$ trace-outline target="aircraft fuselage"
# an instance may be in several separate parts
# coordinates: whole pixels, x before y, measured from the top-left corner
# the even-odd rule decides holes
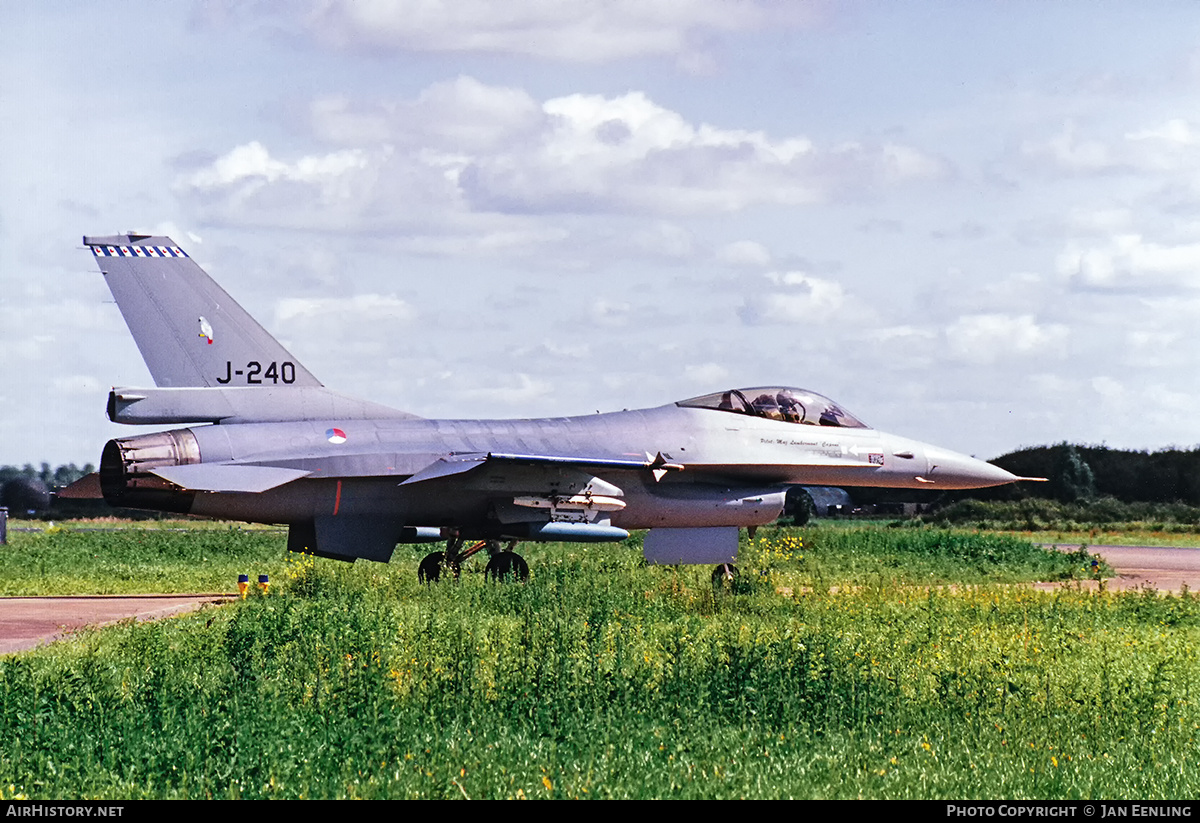
[[[868,428],[849,429],[808,425],[674,405],[655,408],[575,417],[502,420],[440,420],[410,419],[318,420],[191,427],[185,430],[196,442],[195,462],[294,469],[308,474],[288,484],[256,493],[219,490],[178,493],[181,512],[256,522],[295,522],[323,515],[385,515],[413,525],[444,526],[486,522],[495,492],[535,491],[545,482],[544,471],[523,485],[517,467],[465,487],[456,481],[452,495],[437,478],[410,485],[403,482],[446,455],[512,454],[585,456],[599,460],[642,462],[659,455],[679,467],[657,478],[643,467],[595,467],[592,474],[622,489],[626,506],[611,516],[612,525],[628,529],[661,526],[758,525],[778,518],[787,485],[958,489],[1011,482],[1012,476],[988,463]],[[114,494],[111,503],[135,506],[136,496]],[[687,505],[689,496],[715,503]],[[741,502],[750,498],[765,498],[757,506]]]

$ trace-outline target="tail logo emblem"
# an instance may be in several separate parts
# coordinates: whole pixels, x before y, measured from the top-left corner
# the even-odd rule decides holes
[[[213,344],[213,330],[211,324],[207,321],[205,317],[201,316],[199,319],[199,327],[200,329],[199,336],[206,339],[208,345]]]
[[[326,437],[329,443],[337,445],[344,443],[348,440],[344,431],[338,428],[331,428],[326,431]]]

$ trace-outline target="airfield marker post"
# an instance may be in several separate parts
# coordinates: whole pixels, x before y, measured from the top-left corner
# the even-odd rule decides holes
[[[0,507],[0,545],[7,545],[7,519],[8,511],[6,507]]]

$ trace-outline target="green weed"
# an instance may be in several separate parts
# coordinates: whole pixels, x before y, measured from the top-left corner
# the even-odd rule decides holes
[[[1140,798],[1194,796],[1200,788],[1195,769],[1200,713],[1190,687],[1200,672],[1195,646],[1200,604],[1193,596],[1094,595],[1071,589],[1048,593],[992,582],[1078,566],[1013,539],[908,530],[763,530],[740,558],[757,581],[745,595],[714,596],[707,568],[646,567],[632,548],[542,545],[526,552],[534,572],[527,585],[495,585],[472,567],[458,581],[420,586],[402,548],[391,566],[283,557],[271,591],[206,612],[152,624],[124,624],[31,653],[0,658],[0,787],[30,797],[363,797],[737,797]],[[172,552],[194,561],[194,550],[176,547]],[[959,575],[975,585],[947,587]]]

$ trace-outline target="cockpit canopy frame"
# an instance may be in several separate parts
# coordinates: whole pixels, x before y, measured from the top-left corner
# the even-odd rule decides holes
[[[727,390],[676,402],[678,407],[709,409],[805,425],[866,429],[869,427],[828,398],[806,389],[791,387],[756,387]]]

